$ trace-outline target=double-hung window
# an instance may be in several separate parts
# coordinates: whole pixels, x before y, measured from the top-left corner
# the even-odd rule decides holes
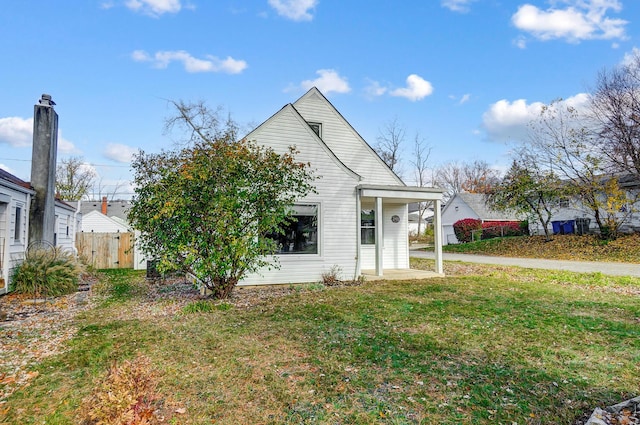
[[[368,245],[375,244],[375,210],[371,209],[362,209],[361,212],[361,244]]]

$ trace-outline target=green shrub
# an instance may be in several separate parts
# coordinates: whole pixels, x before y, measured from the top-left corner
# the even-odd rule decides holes
[[[37,297],[45,297],[65,295],[76,291],[80,275],[84,269],[72,253],[63,251],[57,247],[48,249],[34,249],[27,252],[25,260],[13,270],[11,283],[13,291]]]

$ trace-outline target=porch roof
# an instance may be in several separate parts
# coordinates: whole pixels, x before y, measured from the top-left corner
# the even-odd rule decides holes
[[[360,192],[361,197],[383,198],[385,200],[401,203],[407,203],[442,200],[443,194],[442,189],[433,187],[400,186],[382,185],[370,185],[362,184],[357,187]]]

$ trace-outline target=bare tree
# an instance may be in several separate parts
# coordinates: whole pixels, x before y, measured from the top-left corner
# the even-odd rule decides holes
[[[413,168],[415,183],[417,187],[425,187],[432,184],[432,179],[429,178],[429,159],[431,155],[432,147],[424,142],[426,141],[417,132],[414,139],[414,146],[413,157],[411,160],[411,164]],[[424,202],[420,202],[418,205],[418,235],[421,235],[421,226],[424,215],[428,207],[428,203]]]
[[[540,163],[549,165],[551,172],[555,173],[566,183],[563,187],[567,197],[575,196],[590,210],[602,236],[606,238],[615,237],[624,218],[619,218],[618,213],[628,201],[624,191],[620,190],[617,177],[613,174],[607,172],[607,160],[598,148],[596,141],[598,134],[586,125],[589,121],[573,107],[567,105],[560,99],[542,108],[540,117],[531,124],[531,135],[529,147]]]
[[[100,201],[105,196],[110,202],[119,198],[120,192],[122,188],[126,186],[126,182],[122,181],[118,181],[114,184],[105,184],[103,179],[101,176],[93,186],[91,192],[91,199]]]
[[[396,116],[395,118],[386,125],[384,129],[380,130],[380,134],[377,139],[377,143],[374,149],[379,156],[387,165],[390,169],[400,176],[402,174],[400,164],[400,159],[401,145],[404,143],[406,130],[400,125]]]
[[[204,101],[200,101],[189,103],[182,101],[168,101],[178,113],[174,116],[166,119],[164,130],[165,134],[170,134],[177,127],[178,131],[186,137],[176,141],[177,144],[183,146],[189,145],[200,140],[225,140],[230,143],[238,140],[241,128],[239,124],[232,119],[228,112],[226,118],[223,117],[224,109],[222,106],[218,106],[215,110],[211,110]]]
[[[464,172],[463,167],[459,162],[452,161],[439,166],[435,171],[435,185],[443,189],[443,197],[445,202],[457,194],[463,191],[464,177]]]
[[[483,160],[476,160],[472,162],[463,164],[463,178],[462,188],[465,192],[486,194],[491,192],[494,187],[500,182],[500,172],[493,168],[491,168],[487,162]]]
[[[56,169],[56,178],[55,187],[57,196],[64,200],[75,201],[79,200],[88,195],[90,189],[95,181],[96,173],[93,168],[86,163],[82,157],[70,157],[61,160]]]
[[[598,126],[597,133],[602,153],[613,167],[615,171],[631,173],[640,178],[640,53],[636,53],[628,62],[609,71],[604,70],[599,73],[595,89],[591,97],[591,110]]]

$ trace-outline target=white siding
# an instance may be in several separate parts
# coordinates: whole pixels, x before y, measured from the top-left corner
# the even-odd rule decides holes
[[[74,212],[62,206],[56,205],[55,210],[56,219],[54,233],[55,231],[56,246],[57,246],[65,250],[74,250],[75,242],[76,224],[74,220]]]
[[[295,145],[300,152],[297,156],[297,160],[310,163],[319,178],[315,183],[317,193],[308,195],[299,203],[315,203],[319,205],[319,254],[304,254],[278,255],[280,269],[262,270],[259,274],[248,275],[241,283],[245,285],[300,283],[321,281],[322,272],[327,272],[335,265],[340,266],[344,278],[353,278],[355,271],[358,224],[356,218],[356,188],[358,177],[344,167],[321,143],[295,110],[290,106],[284,108],[247,137],[262,145],[268,146],[280,153],[285,153],[290,145]]]
[[[443,245],[459,243],[458,242],[453,229],[453,224],[462,219],[468,218],[479,219],[479,218],[475,211],[468,206],[460,197],[454,195],[447,204],[442,213]]]
[[[81,231],[84,232],[97,232],[104,233],[127,232],[129,231],[126,226],[97,211],[92,211],[83,215]]]
[[[6,292],[9,286],[9,280],[13,268],[19,264],[24,258],[27,246],[28,224],[29,211],[31,194],[0,184],[0,194],[4,195],[2,199],[6,199],[10,202],[3,203],[4,207],[0,211],[0,241],[3,245],[0,250],[2,269],[0,273],[5,285],[0,284],[0,294]],[[19,222],[20,228],[18,229],[19,239],[15,240],[16,218],[16,208],[20,208],[20,218]]]
[[[307,94],[293,104],[296,109],[307,121],[321,123],[322,127],[321,137],[326,144],[345,165],[363,177],[362,183],[369,184],[394,185],[402,185],[402,183],[384,163],[371,148],[331,105],[318,93],[314,90],[310,90]]]
[[[409,268],[408,226],[408,221],[407,204],[393,204],[383,202],[383,208],[382,220],[376,218],[375,227],[382,225],[384,234],[383,249],[383,269],[398,269]],[[361,245],[361,269],[366,270],[372,270],[376,268],[375,259],[375,245]],[[362,208],[365,209],[371,209],[374,207],[373,203],[364,202]],[[400,216],[400,220],[397,224],[391,220],[394,215]]]

